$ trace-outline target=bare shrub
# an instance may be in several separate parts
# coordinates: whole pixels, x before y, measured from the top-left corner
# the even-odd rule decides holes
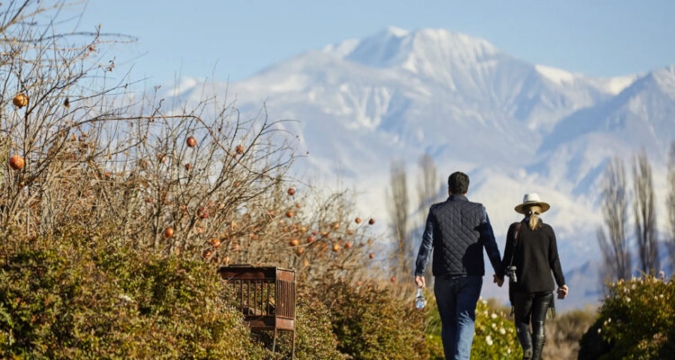
[[[3,57],[2,70],[2,122],[0,130],[7,135],[0,146],[0,161],[7,163],[12,156],[20,156],[25,164],[20,168],[3,167],[0,171],[1,180],[7,191],[0,193],[0,223],[3,229],[20,229],[30,236],[58,233],[63,227],[74,225],[90,229],[111,228],[110,239],[129,241],[138,248],[149,248],[166,254],[177,253],[200,257],[214,239],[223,238],[227,247],[239,233],[232,225],[244,213],[259,210],[258,203],[269,202],[295,157],[291,137],[263,112],[245,119],[232,104],[223,104],[216,99],[206,99],[193,106],[174,104],[169,108],[154,93],[138,98],[124,78],[109,85],[115,71],[114,61],[95,57],[107,44],[127,40],[119,35],[110,39],[100,32],[89,34],[58,33],[51,21],[46,28],[39,28],[37,17],[50,10],[37,1],[10,2],[0,20],[4,38],[15,40],[1,42]],[[78,43],[74,37],[87,34],[92,40]],[[269,219],[253,219],[267,223]]]

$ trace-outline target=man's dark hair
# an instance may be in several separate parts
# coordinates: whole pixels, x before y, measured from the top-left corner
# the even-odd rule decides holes
[[[461,172],[455,172],[450,175],[448,179],[448,185],[449,189],[452,194],[459,194],[459,195],[467,193],[470,181],[468,175]]]

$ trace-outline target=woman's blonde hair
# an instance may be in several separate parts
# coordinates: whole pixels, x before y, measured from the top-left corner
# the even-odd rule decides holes
[[[531,230],[535,230],[541,227],[541,220],[538,215],[542,212],[542,208],[538,205],[534,205],[530,206],[526,209],[526,213],[529,217],[529,227]]]

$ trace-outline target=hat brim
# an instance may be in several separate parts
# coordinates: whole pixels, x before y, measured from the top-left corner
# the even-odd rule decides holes
[[[527,202],[522,204],[517,205],[514,209],[517,212],[521,214],[525,214],[524,209],[525,208],[535,205],[537,205],[542,208],[541,209],[541,213],[543,213],[549,210],[550,209],[550,205],[548,203],[539,201],[535,201],[531,202]]]

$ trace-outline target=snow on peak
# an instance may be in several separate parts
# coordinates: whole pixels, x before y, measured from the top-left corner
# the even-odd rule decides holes
[[[631,85],[635,82],[639,75],[630,75],[626,76],[613,77],[608,79],[603,80],[604,89],[611,94],[618,94]]]
[[[370,43],[370,47],[376,46],[376,45],[393,41],[395,42],[399,39],[407,37],[410,33],[408,31],[394,26],[390,26],[377,34],[366,39],[365,40],[355,39],[346,40],[336,44],[331,44],[324,47],[323,52],[330,53],[341,58],[345,58],[356,51],[364,51],[363,49],[364,45]]]
[[[436,45],[442,48],[449,48],[454,51],[475,53],[484,55],[493,54],[499,52],[495,46],[483,39],[474,37],[461,33],[452,32],[442,29],[421,29],[414,34],[418,41],[431,41],[436,43]]]
[[[666,67],[655,70],[653,73],[654,78],[661,83],[666,84],[666,88],[672,89],[675,81],[675,64],[670,66]]]
[[[388,67],[402,61],[410,51],[410,35],[405,31],[394,27],[390,27],[374,35],[364,39],[355,47],[353,51],[346,56],[348,60],[376,67]]]
[[[561,69],[550,67],[542,65],[535,65],[536,71],[547,79],[559,85],[563,85],[565,83],[572,83],[580,75],[577,75]]]
[[[498,49],[485,40],[458,33],[454,33],[443,29],[421,29],[413,31],[408,31],[394,26],[390,26],[375,34],[361,40],[350,40],[324,47],[323,51],[347,60],[361,64],[381,68],[400,66],[416,73],[418,68],[454,63],[466,66],[488,59],[499,53]]]
[[[614,95],[618,94],[632,84],[639,77],[636,75],[621,76],[608,78],[591,78],[579,73],[573,73],[557,68],[536,64],[535,68],[538,73],[549,81],[561,86],[574,84],[576,82],[582,82],[590,84],[596,88],[608,94]]]
[[[360,40],[356,39],[349,39],[351,40],[346,40],[336,44],[332,44],[328,45],[323,48],[323,52],[329,53],[334,55],[340,58],[344,58],[354,51],[356,47],[360,44]]]
[[[390,26],[386,28],[385,33],[386,34],[397,37],[404,37],[410,34],[407,30],[403,29],[394,26]]]

